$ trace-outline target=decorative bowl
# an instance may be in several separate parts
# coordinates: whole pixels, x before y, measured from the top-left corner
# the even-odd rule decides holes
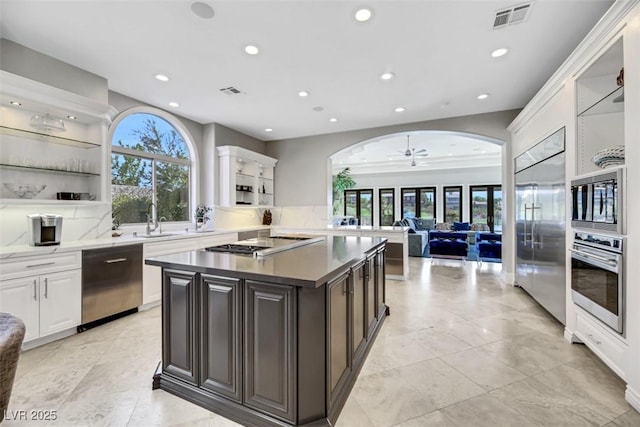
[[[8,183],[4,183],[5,188],[6,188],[13,192],[18,198],[29,199],[33,198],[46,188],[46,184],[26,184]]]
[[[596,152],[592,158],[595,165],[601,168],[605,168],[613,166],[621,165],[625,163],[625,146],[616,146]]]

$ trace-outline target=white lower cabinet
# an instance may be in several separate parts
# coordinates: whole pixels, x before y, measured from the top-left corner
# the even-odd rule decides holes
[[[69,329],[79,325],[81,321],[81,269],[30,276],[15,279],[0,281],[0,311],[9,313],[19,318],[24,322],[26,327],[25,342]]]

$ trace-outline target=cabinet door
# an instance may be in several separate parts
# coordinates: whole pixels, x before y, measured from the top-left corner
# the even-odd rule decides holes
[[[200,386],[204,388],[223,395],[241,403],[241,369],[242,364],[240,343],[241,339],[241,283],[240,279],[225,278],[202,274],[200,288],[202,292],[201,302],[201,347]]]
[[[349,284],[350,276],[348,272],[327,284],[327,312],[326,316],[327,326],[327,394],[328,409],[331,409],[344,386],[350,374],[352,365],[350,328],[351,318],[349,299]]]
[[[196,322],[197,311],[196,304],[196,273],[164,269],[163,282],[162,318],[163,324],[163,371],[193,384],[196,384],[197,373],[198,337],[198,326]]]
[[[295,421],[296,408],[295,407],[296,361],[295,325],[296,321],[295,310],[295,295],[293,287],[246,280],[245,291],[245,356],[244,401],[246,405],[291,422]]]
[[[78,326],[81,322],[81,270],[72,270],[64,272],[53,273],[40,276],[40,336],[44,336]]]
[[[376,283],[376,298],[377,316],[378,320],[384,316],[386,312],[386,307],[385,300],[386,302],[385,263],[385,249],[383,248],[378,250],[376,258],[375,283]]]
[[[361,356],[366,346],[366,342],[368,330],[366,318],[367,314],[367,308],[366,304],[367,298],[367,283],[365,271],[365,263],[363,262],[353,268],[349,281],[351,293],[353,311],[352,322],[352,344],[354,365]]]
[[[39,276],[32,276],[18,279],[0,281],[0,312],[7,312],[19,318],[24,322],[26,329],[24,340],[25,342],[39,337],[39,303],[38,299],[39,291]]]

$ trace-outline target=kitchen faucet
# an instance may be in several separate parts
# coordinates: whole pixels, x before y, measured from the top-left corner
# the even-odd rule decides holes
[[[157,215],[157,208],[156,204],[152,202],[148,206],[147,215],[146,234],[148,235],[153,231],[155,231],[158,227],[158,221],[153,218],[153,215],[154,211]],[[150,223],[153,222],[153,228],[151,228]],[[152,207],[154,208],[152,211]]]

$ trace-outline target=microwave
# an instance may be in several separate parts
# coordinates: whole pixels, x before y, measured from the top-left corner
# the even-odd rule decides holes
[[[572,212],[571,221],[572,227],[580,229],[607,231],[625,235],[624,212],[624,183],[626,175],[624,167],[619,167],[584,175],[571,181]]]

